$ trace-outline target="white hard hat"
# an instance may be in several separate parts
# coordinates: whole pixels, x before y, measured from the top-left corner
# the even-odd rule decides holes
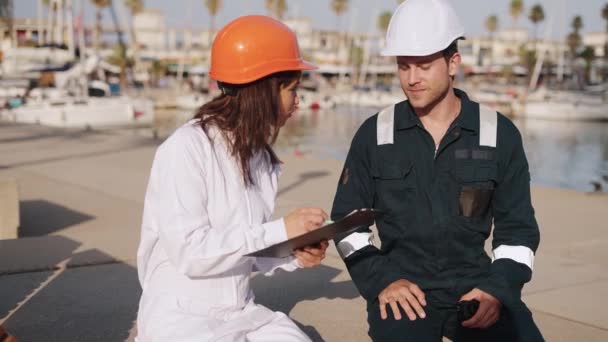
[[[464,29],[459,20],[454,9],[448,0],[405,0],[392,15],[386,36],[386,46],[381,52],[381,56],[423,56],[430,55],[445,49],[454,41],[460,38],[464,39]]]

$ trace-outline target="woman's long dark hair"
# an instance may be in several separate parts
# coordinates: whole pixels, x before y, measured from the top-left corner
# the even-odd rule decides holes
[[[222,94],[202,106],[195,115],[201,128],[205,131],[211,126],[216,126],[221,132],[228,144],[230,152],[239,164],[245,185],[249,186],[253,184],[253,179],[250,172],[250,160],[257,153],[264,150],[268,152],[272,164],[281,163],[271,146],[276,140],[280,128],[279,123],[279,114],[282,109],[280,94],[280,89],[299,79],[301,71],[287,71],[273,74],[244,85],[221,84]]]

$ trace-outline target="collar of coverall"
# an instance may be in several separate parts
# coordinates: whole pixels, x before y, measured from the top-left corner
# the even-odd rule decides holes
[[[479,109],[478,105],[470,100],[465,92],[459,89],[454,88],[454,92],[461,100],[461,111],[453,124],[468,130],[478,133],[479,129]],[[395,125],[397,130],[412,128],[418,125],[422,127],[420,120],[407,101],[399,102],[395,107]]]

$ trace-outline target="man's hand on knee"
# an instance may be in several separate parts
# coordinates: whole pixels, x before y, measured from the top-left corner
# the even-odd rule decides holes
[[[417,316],[424,319],[426,316],[422,306],[426,306],[425,294],[417,285],[404,279],[400,279],[392,283],[381,292],[378,297],[380,309],[381,317],[384,320],[388,318],[386,306],[390,305],[395,319],[400,320],[402,316],[398,306],[401,306],[410,320],[416,320]]]
[[[479,307],[476,313],[468,320],[462,322],[462,326],[469,328],[476,328],[485,329],[491,326],[499,320],[502,303],[495,297],[479,289],[475,288],[460,298],[460,301],[471,300],[477,300],[479,303]]]

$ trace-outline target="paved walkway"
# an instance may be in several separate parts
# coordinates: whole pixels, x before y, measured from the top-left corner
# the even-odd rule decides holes
[[[0,123],[0,177],[16,177],[19,184],[22,223],[18,239],[0,241],[0,321],[22,341],[132,341],[135,331],[134,322],[140,293],[134,260],[138,240],[144,193],[151,161],[157,144],[145,131],[124,130],[92,132]],[[542,231],[541,248],[536,259],[534,280],[525,289],[525,298],[548,341],[608,341],[608,316],[606,312],[608,293],[608,196],[545,188],[533,188],[533,198]],[[286,312],[316,341],[367,341],[364,303],[359,296],[336,252],[332,249],[322,266],[293,273],[282,272],[271,278],[255,276],[253,281],[258,301],[274,309]],[[329,210],[342,162],[283,155],[284,168],[275,215],[280,216],[297,206],[319,206]]]

